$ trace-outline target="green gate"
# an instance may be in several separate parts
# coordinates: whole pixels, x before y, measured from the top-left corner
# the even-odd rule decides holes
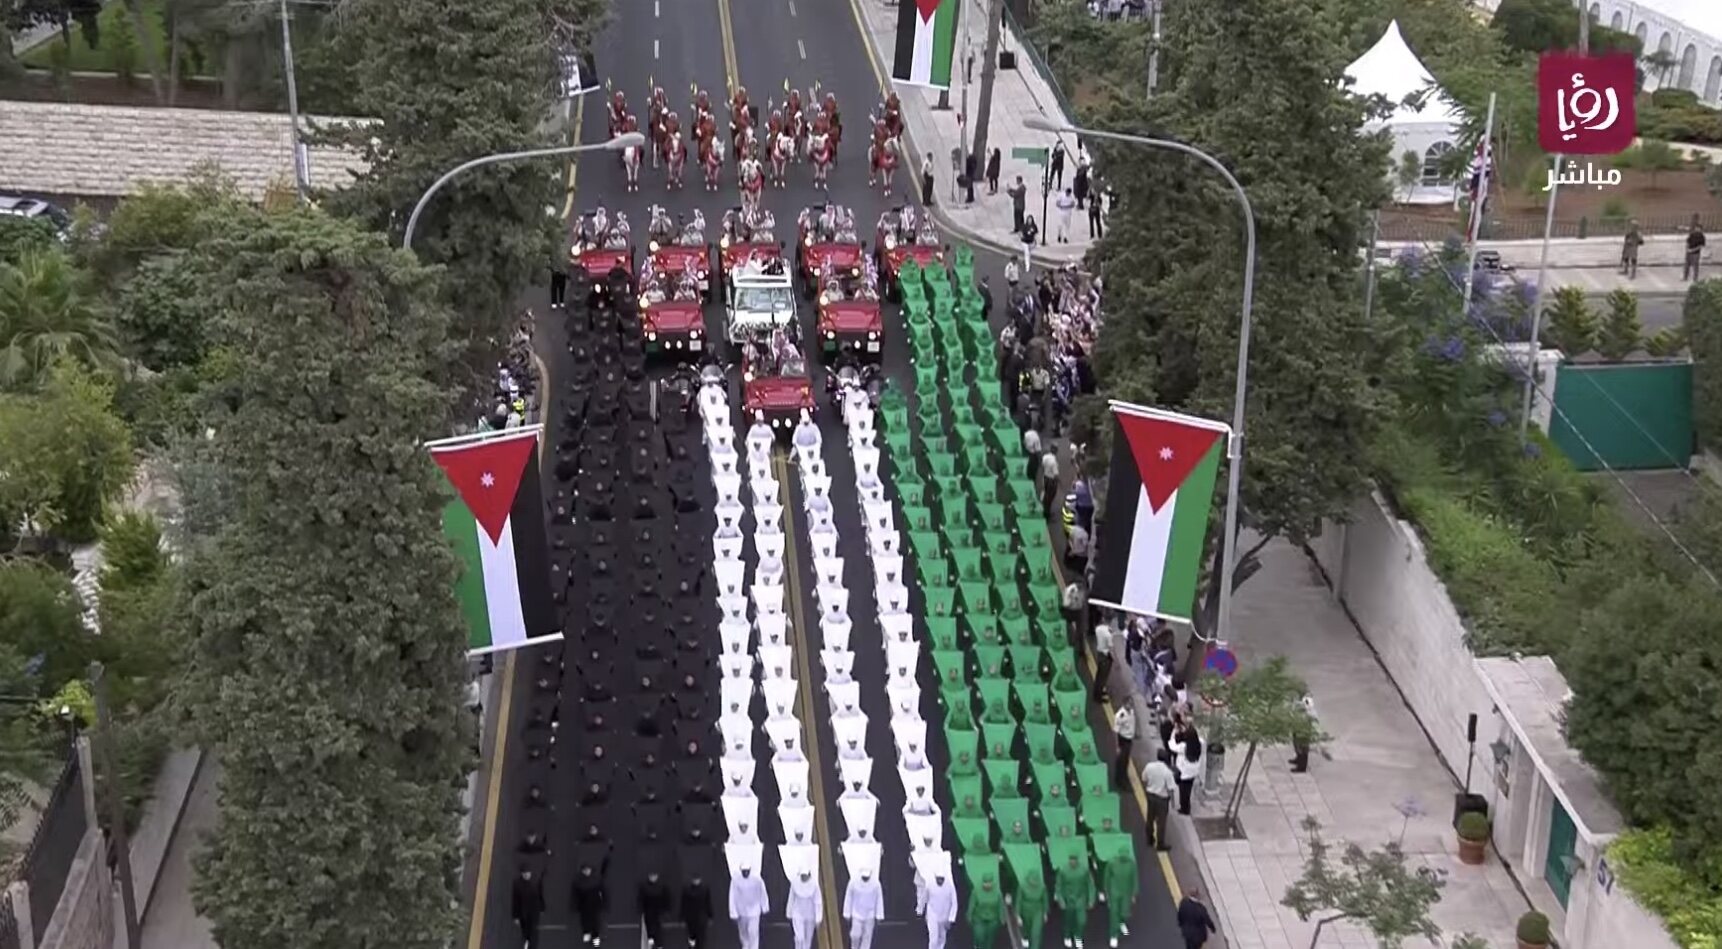
[[[1577,827],[1559,800],[1552,801],[1548,837],[1547,855],[1544,868],[1546,881],[1564,909],[1568,905],[1571,886],[1577,837]]]
[[[1555,374],[1554,409],[1549,436],[1579,470],[1619,469],[1624,470],[1686,468],[1695,447],[1692,402],[1692,367],[1690,362],[1668,363],[1591,365],[1561,364]]]

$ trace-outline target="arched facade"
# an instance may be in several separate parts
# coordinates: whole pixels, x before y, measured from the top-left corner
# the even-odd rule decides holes
[[[1610,18],[1610,28],[1617,31],[1622,31],[1624,24],[1624,15],[1619,11],[1615,11]]]
[[[1707,76],[1701,97],[1705,102],[1717,103],[1722,100],[1722,55],[1713,55],[1710,60]]]
[[[1612,29],[1627,31],[1638,38],[1646,53],[1666,52],[1674,59],[1674,68],[1667,71],[1665,82],[1654,69],[1645,69],[1648,88],[1678,88],[1694,92],[1704,102],[1713,106],[1722,106],[1722,34],[1722,23],[1687,23],[1654,9],[1657,0],[1583,0],[1596,22],[1607,22]]]
[[[1454,149],[1454,145],[1447,141],[1438,141],[1430,146],[1424,153],[1420,184],[1425,187],[1451,187],[1456,180],[1441,166]]]
[[[1697,55],[1697,46],[1693,43],[1688,43],[1681,54],[1676,81],[1676,86],[1681,89],[1693,90],[1696,73]]]

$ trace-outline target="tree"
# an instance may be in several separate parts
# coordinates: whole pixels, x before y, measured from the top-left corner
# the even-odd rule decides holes
[[[550,112],[557,74],[546,0],[501,0],[479,4],[432,0],[360,4],[348,19],[349,40],[364,56],[357,68],[356,109],[381,120],[381,125],[333,130],[328,134],[364,152],[369,168],[351,186],[328,196],[329,208],[398,238],[419,196],[444,172],[474,157],[547,145],[539,128]],[[414,240],[419,258],[447,266],[446,286],[458,318],[456,335],[469,350],[484,349],[486,363],[505,333],[515,296],[553,259],[554,229],[544,210],[561,197],[552,163],[519,163],[474,170],[443,189],[427,207]]]
[[[1562,0],[1502,0],[1492,19],[1492,25],[1502,33],[1508,48],[1535,55],[1546,51],[1575,49],[1579,46],[1580,16],[1572,5]],[[1637,56],[1642,47],[1641,41],[1631,34],[1601,25],[1592,17],[1589,32],[1589,48],[1593,52],[1625,51]]]
[[[101,587],[104,593],[154,586],[166,575],[169,564],[162,548],[162,534],[154,518],[147,514],[135,511],[125,511],[110,519],[102,530],[103,566],[101,574]]]
[[[0,470],[0,520],[9,527],[25,522],[39,533],[77,544],[95,539],[107,506],[130,484],[134,468],[129,431],[113,409],[113,390],[109,384],[69,361],[56,364],[39,395],[0,395],[0,445],[6,446],[5,465]]]
[[[1607,296],[1609,312],[1598,339],[1597,348],[1601,355],[1612,361],[1620,361],[1639,349],[1642,342],[1642,325],[1639,315],[1637,296],[1624,289],[1616,289]]]
[[[1398,842],[1388,842],[1376,851],[1366,851],[1356,844],[1346,843],[1336,864],[1330,855],[1330,846],[1321,834],[1319,821],[1307,816],[1302,824],[1307,836],[1303,875],[1289,886],[1281,902],[1305,921],[1324,910],[1329,914],[1318,920],[1309,949],[1315,949],[1326,925],[1348,919],[1370,931],[1384,949],[1397,949],[1407,938],[1437,939],[1441,932],[1430,918],[1430,910],[1440,899],[1446,881],[1440,872],[1424,865],[1409,869],[1406,857]]]
[[[1678,63],[1672,51],[1665,49],[1659,49],[1642,57],[1642,62],[1647,72],[1656,77],[1658,86],[1667,86],[1669,77]]]
[[[81,600],[67,576],[45,563],[34,559],[15,557],[0,561],[0,672],[6,686],[20,685],[16,678],[6,677],[18,671],[5,660],[14,655],[25,660],[32,683],[26,690],[33,694],[52,694],[65,683],[83,675],[88,662],[97,657],[97,640],[83,625]]]
[[[1285,657],[1277,655],[1261,665],[1240,671],[1230,679],[1206,676],[1199,687],[1202,694],[1221,709],[1208,729],[1210,744],[1227,745],[1248,744],[1245,757],[1232,791],[1226,814],[1227,819],[1235,819],[1258,746],[1290,744],[1294,739],[1317,743],[1326,737],[1300,700],[1307,694],[1307,685],[1291,670]]]
[[[1612,161],[1614,167],[1624,169],[1637,169],[1650,175],[1649,189],[1657,188],[1659,175],[1664,172],[1680,170],[1686,164],[1682,154],[1665,141],[1644,138],[1637,144],[1615,156]]]
[[[97,299],[85,289],[86,280],[62,251],[51,250],[43,252],[27,252],[17,265],[0,264],[0,388],[17,391],[35,386],[57,360],[71,357],[92,368],[108,369],[117,366],[119,345],[111,325],[100,310]]]
[[[115,704],[127,717],[154,709],[166,695],[169,685],[179,673],[183,604],[180,597],[180,571],[164,551],[162,534],[153,516],[129,510],[111,519],[102,532],[104,564],[101,579],[101,630]]]
[[[27,252],[43,252],[55,247],[57,237],[54,226],[44,218],[29,218],[12,215],[0,216],[0,264],[16,265]]]
[[[433,272],[373,234],[313,207],[282,213],[244,210],[196,251],[207,264],[216,345],[231,354],[237,371],[222,396],[231,415],[213,423],[212,458],[231,475],[229,516],[188,558],[188,678],[181,692],[199,739],[222,756],[221,820],[199,862],[194,898],[222,944],[265,949],[326,945],[443,949],[458,926],[459,816],[474,727],[462,708],[466,632],[452,592],[457,567],[440,533],[445,487],[419,442],[440,430],[449,413],[449,391],[429,381],[444,357],[451,314],[437,299]]]
[[[1258,220],[1259,241],[1242,520],[1262,539],[1313,537],[1324,520],[1342,516],[1365,483],[1364,448],[1384,411],[1370,369],[1378,354],[1374,328],[1362,317],[1359,274],[1365,212],[1387,201],[1389,148],[1383,137],[1363,135],[1365,107],[1338,84],[1350,52],[1336,40],[1319,0],[1244,0],[1233,4],[1170,4],[1165,14],[1166,60],[1162,93],[1144,105],[1115,106],[1105,123],[1119,129],[1148,128],[1206,149],[1231,167],[1251,197]],[[1222,182],[1202,165],[1158,153],[1149,161],[1137,150],[1104,148],[1100,156],[1127,209],[1090,257],[1090,265],[1107,273],[1108,318],[1094,360],[1104,394],[1119,398],[1126,389],[1154,404],[1214,418],[1230,418],[1239,317],[1243,238],[1237,202]],[[1209,604],[1219,591],[1209,583]]]
[[[1581,288],[1571,285],[1559,287],[1553,292],[1547,316],[1546,338],[1570,357],[1582,355],[1597,348],[1600,329],[1595,313],[1591,309]]]
[[[140,264],[120,291],[116,321],[129,351],[139,363],[155,372],[196,366],[205,355],[207,310],[197,293],[199,281],[183,254],[173,253],[148,258]]]
[[[1711,279],[1696,282],[1688,289],[1683,305],[1682,328],[1694,365],[1693,406],[1695,428],[1699,443],[1707,447],[1722,445],[1722,280]]]
[[[1403,201],[1408,201],[1421,176],[1423,161],[1415,150],[1407,150],[1401,156],[1396,168],[1396,179]]]

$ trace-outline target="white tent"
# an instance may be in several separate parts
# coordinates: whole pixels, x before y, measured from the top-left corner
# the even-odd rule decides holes
[[[1394,174],[1395,199],[1405,204],[1444,204],[1454,199],[1454,180],[1441,180],[1435,169],[1435,161],[1455,147],[1462,114],[1442,90],[1406,42],[1396,20],[1373,47],[1344,71],[1352,93],[1364,97],[1380,96],[1397,106],[1390,116],[1370,123],[1369,130],[1388,129],[1393,140],[1391,159],[1397,166],[1405,152],[1414,152],[1423,160],[1423,170],[1413,188],[1400,187]]]

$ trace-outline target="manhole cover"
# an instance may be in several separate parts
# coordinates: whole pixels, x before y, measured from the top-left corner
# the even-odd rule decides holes
[[[1240,823],[1221,816],[1222,817],[1194,817],[1193,822],[1199,839],[1205,841],[1232,840],[1247,840]]]

